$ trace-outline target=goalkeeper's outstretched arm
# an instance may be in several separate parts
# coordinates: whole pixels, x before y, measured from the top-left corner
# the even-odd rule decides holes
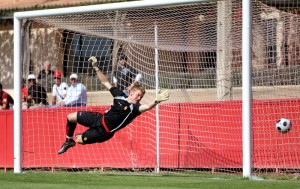
[[[98,68],[98,70],[96,72],[102,84],[109,90],[112,86],[111,84],[101,70]]]
[[[149,110],[156,106],[158,104],[169,99],[169,91],[167,90],[159,90],[158,94],[156,96],[155,100],[147,104],[144,104],[139,107],[139,111],[142,112],[148,111]]]
[[[102,84],[109,90],[112,86],[111,84],[103,73],[98,67],[97,65],[97,61],[96,57],[93,56],[88,59],[88,60],[91,64],[92,62],[92,65],[96,72]]]

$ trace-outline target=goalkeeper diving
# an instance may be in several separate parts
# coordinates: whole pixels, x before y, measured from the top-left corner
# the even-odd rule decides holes
[[[153,101],[147,104],[140,104],[141,99],[144,97],[145,92],[145,88],[140,85],[134,85],[130,90],[128,96],[121,90],[116,87],[113,87],[106,77],[98,67],[96,58],[92,56],[88,60],[92,65],[102,83],[110,92],[113,97],[114,97],[113,104],[110,109],[103,114],[96,112],[85,111],[81,111],[75,112],[68,114],[67,118],[66,133],[66,140],[59,150],[57,154],[61,154],[67,151],[70,147],[74,147],[76,143],[81,144],[85,144],[100,143],[108,140],[112,138],[116,132],[125,127],[130,123],[138,116],[142,113],[151,109],[161,102],[165,101],[169,99],[169,90],[160,90]],[[75,140],[74,142],[73,137],[77,124],[78,123],[88,128],[85,132],[75,135]]]

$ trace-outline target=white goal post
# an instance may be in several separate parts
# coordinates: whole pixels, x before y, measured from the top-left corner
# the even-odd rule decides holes
[[[298,123],[297,108],[300,97],[300,87],[298,79],[299,41],[299,15],[271,5],[262,0],[170,0],[162,1],[154,0],[117,3],[23,12],[14,13],[14,173],[22,173],[22,169],[69,170],[82,170],[86,169],[140,171],[180,171],[243,172],[243,176],[251,178],[253,173],[276,172],[299,172],[300,139],[297,135],[299,129],[296,125],[286,134],[279,133],[275,127],[277,120],[284,117],[291,120],[293,124]],[[118,63],[121,56],[134,70],[130,77],[133,82],[136,72],[142,75],[140,82],[147,91],[142,103],[150,100],[157,92],[159,88],[167,88],[170,92],[170,99],[140,116],[127,127],[121,130],[110,140],[104,143],[81,146],[77,145],[66,153],[59,155],[57,151],[63,141],[67,114],[79,110],[104,112],[112,104],[111,95],[103,89],[91,66],[86,60],[91,56],[97,56],[100,70],[113,82],[115,74],[121,74]],[[21,95],[21,80],[34,73],[37,77],[45,61],[50,61],[53,70],[60,71],[64,82],[69,83],[69,78],[72,73],[76,73],[80,81],[87,89],[87,106],[63,108],[22,108]],[[83,127],[77,125],[77,131],[82,132]],[[48,90],[48,104],[52,94]],[[126,87],[118,77],[117,82]]]
[[[252,37],[251,33],[252,29],[251,10],[252,0],[247,1],[243,0],[243,7],[242,11],[243,13],[243,17],[242,40],[243,40],[242,47],[242,62],[243,66],[242,68],[243,78],[242,76],[243,82],[243,99],[242,97],[243,105],[242,109],[243,111],[243,115],[242,119],[243,125],[243,137],[242,135],[243,141],[243,176],[251,178],[252,174],[252,163],[251,154],[252,144],[251,146],[252,138],[252,132],[251,128],[252,124],[252,113],[251,115],[252,108],[252,89],[251,91],[252,68],[251,64],[252,60]]]

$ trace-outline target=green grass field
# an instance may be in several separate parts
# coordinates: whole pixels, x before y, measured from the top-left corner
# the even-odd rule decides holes
[[[66,189],[70,188],[75,189],[94,189],[98,188],[105,189],[132,189],[136,188],[141,189],[147,189],[151,188],[160,189],[171,188],[169,189],[194,188],[221,189],[296,189],[300,189],[300,178],[297,176],[271,177],[260,180],[251,180],[244,178],[240,175],[218,174],[158,174],[140,174],[130,173],[126,174],[116,173],[75,172],[56,172],[52,173],[48,172],[30,172],[22,174],[14,174],[10,172],[6,173],[0,173],[0,189]]]

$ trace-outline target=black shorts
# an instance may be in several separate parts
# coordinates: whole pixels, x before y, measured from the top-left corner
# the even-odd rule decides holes
[[[114,136],[114,133],[107,133],[102,125],[102,114],[96,112],[78,111],[77,114],[77,122],[82,125],[86,127],[88,127],[90,128],[83,133],[82,134],[82,139],[84,144],[100,143],[108,140]]]

